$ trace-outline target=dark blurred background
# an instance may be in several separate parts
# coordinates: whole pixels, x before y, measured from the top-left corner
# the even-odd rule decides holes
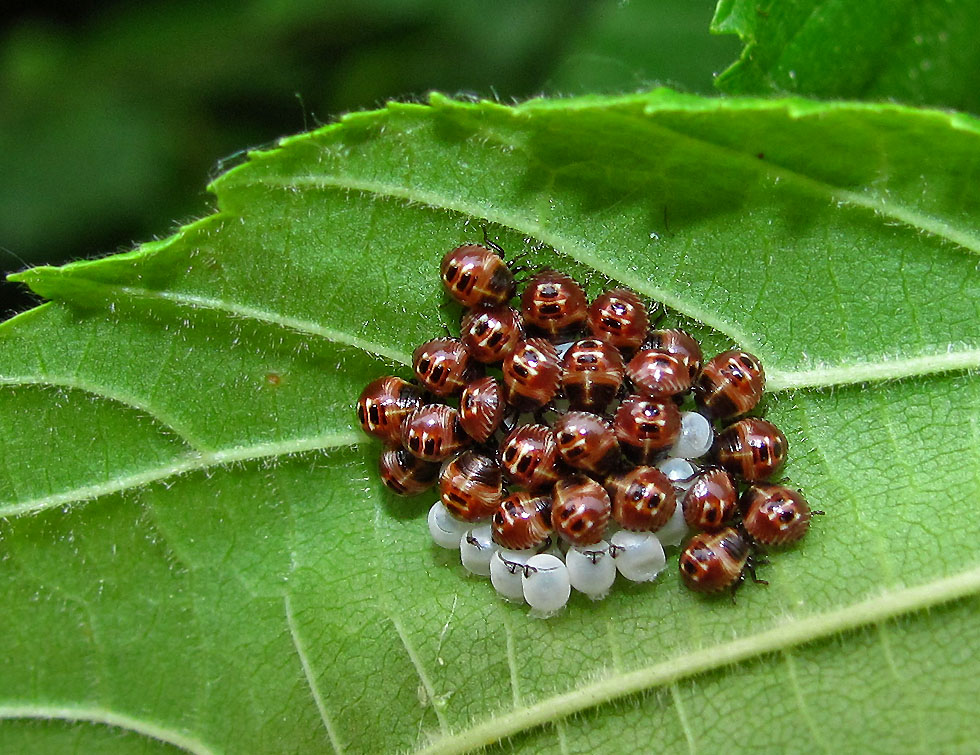
[[[432,90],[512,101],[536,95],[629,92],[666,84],[688,92],[711,93],[713,76],[735,60],[741,47],[736,38],[708,34],[715,0],[586,1],[582,0],[497,0],[493,3],[455,0],[364,0],[348,3],[296,0],[91,1],[6,3],[0,23],[0,273],[113,253],[171,233],[179,224],[208,214],[214,206],[204,186],[245,150],[321,124],[346,111],[379,107],[388,99],[412,100]],[[0,282],[0,321],[38,302],[21,287]]]

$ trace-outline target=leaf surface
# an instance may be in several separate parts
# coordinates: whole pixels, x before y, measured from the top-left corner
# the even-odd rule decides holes
[[[978,291],[980,127],[969,117],[890,106],[695,98],[663,90],[640,96],[529,102],[517,107],[445,100],[362,113],[259,154],[215,182],[219,213],[132,253],[18,276],[51,302],[0,327],[0,426],[6,449],[0,472],[0,574],[5,608],[0,633],[0,745],[54,749],[73,736],[87,748],[180,748],[190,751],[461,751],[499,741],[533,751],[719,749],[734,736],[746,749],[967,748],[980,732],[968,709],[977,692],[979,558],[969,546],[980,530],[978,456]],[[767,588],[747,586],[736,605],[684,591],[673,568],[653,585],[621,585],[601,604],[575,596],[564,615],[543,623],[496,599],[487,583],[464,578],[450,554],[432,547],[423,521],[432,495],[404,500],[385,494],[374,471],[379,446],[355,429],[352,404],[369,379],[404,368],[413,347],[459,317],[437,280],[438,261],[447,248],[480,237],[484,223],[506,250],[570,271],[597,292],[610,278],[664,302],[716,352],[736,342],[761,356],[771,379],[766,411],[791,441],[787,475],[826,513],[802,545],[774,555]],[[781,700],[783,715],[752,717],[746,707]]]
[[[943,0],[868,0],[858,3],[841,0],[719,0],[712,26],[714,32],[738,34],[745,46],[739,60],[720,75],[715,83],[724,91],[732,94],[794,93],[820,97],[874,100],[895,100],[910,104],[953,108],[980,113],[980,50],[975,42],[975,31],[980,13],[979,0],[950,3]]]

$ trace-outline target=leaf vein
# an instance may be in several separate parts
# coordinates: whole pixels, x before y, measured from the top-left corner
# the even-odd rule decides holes
[[[508,616],[504,614],[502,622],[505,631],[506,651],[512,696],[513,705],[515,709],[519,708],[522,704],[522,697],[520,692],[518,667],[514,643],[514,636]]]
[[[916,703],[920,693],[916,690],[910,693],[908,689],[908,678],[900,673],[892,650],[891,643],[886,624],[880,623],[877,627],[879,639],[887,668],[890,674],[903,695],[909,700],[909,709],[913,711],[918,737],[918,751],[924,753],[928,752],[930,748],[926,746],[927,741],[923,725],[920,707]]]
[[[192,449],[201,450],[207,446],[195,437],[174,418],[134,395],[119,391],[109,386],[96,385],[73,377],[44,375],[43,376],[0,376],[0,386],[10,387],[29,386],[60,388],[66,388],[83,392],[97,398],[109,400],[136,410],[146,415],[171,432]]]
[[[794,182],[806,190],[829,201],[872,211],[876,215],[892,219],[909,228],[944,239],[974,253],[980,253],[980,237],[954,227],[946,222],[874,194],[851,191],[778,164],[769,159],[760,162],[755,156],[703,137],[683,133],[660,123],[650,123],[650,127],[700,146],[710,148],[750,165],[764,172],[775,180]]]
[[[65,705],[57,706],[30,705],[1,705],[0,710],[0,719],[19,719],[56,720],[100,724],[130,731],[145,737],[168,744],[195,755],[214,755],[214,750],[199,740],[155,723],[99,707],[92,707]]]
[[[582,243],[554,232],[532,220],[515,216],[507,212],[489,207],[446,197],[440,193],[427,191],[416,186],[411,187],[376,181],[323,175],[319,176],[300,176],[281,181],[268,178],[242,184],[273,188],[292,189],[297,188],[336,189],[360,192],[378,197],[402,200],[485,220],[533,237],[553,248],[560,254],[571,258],[627,285],[639,292],[652,297],[729,336],[738,342],[759,349],[760,345],[757,339],[715,313],[677,296],[674,292],[652,285],[648,281],[608,263],[597,251]]]
[[[827,449],[833,449],[837,447],[832,438],[828,438],[825,432],[814,423],[810,409],[801,401],[802,422],[806,429],[806,434],[813,444],[813,450],[818,456],[826,471],[827,479],[837,483],[839,497],[848,499],[846,510],[852,512],[859,522],[859,531],[867,532],[880,568],[881,580],[889,584],[898,582],[891,558],[892,551],[881,532],[880,527],[875,526],[875,522],[868,522],[865,509],[857,498],[847,480],[842,479],[838,470],[839,465],[835,465],[829,455]]]
[[[448,731],[448,724],[440,705],[440,701],[431,680],[414,647],[410,642],[407,634],[399,618],[394,615],[389,615],[389,619],[392,623],[401,642],[423,686],[438,721],[440,729],[444,734]]]
[[[570,751],[568,746],[565,720],[561,719],[555,722],[555,729],[561,755],[570,755]]]
[[[299,658],[303,673],[313,698],[322,722],[334,751],[341,755],[344,751],[327,710],[320,691],[294,616],[290,593],[285,593],[284,598],[284,605],[286,621],[294,648]]]
[[[895,380],[909,377],[980,368],[980,349],[949,350],[941,353],[914,356],[900,355],[891,357],[882,354],[875,362],[860,362],[795,371],[767,370],[766,389],[775,392],[808,388],[827,388],[835,386]]]
[[[679,687],[676,680],[669,685],[671,696],[675,710],[687,743],[690,755],[696,755],[697,751],[697,744],[681,698]]]
[[[783,651],[784,662],[787,668],[787,673],[797,707],[811,735],[813,742],[826,753],[831,753],[822,737],[805,702],[799,681],[794,658],[790,649],[786,647]]]
[[[623,669],[622,657],[619,640],[616,634],[616,629],[613,622],[609,621],[606,625],[606,636],[610,651],[610,655],[613,670],[617,673],[621,673]]]
[[[503,211],[455,200],[419,188],[329,176],[307,176],[279,182],[267,179],[250,184],[269,187],[355,190],[379,197],[404,200],[480,218],[531,236],[552,247],[559,253],[590,267],[728,336],[741,346],[765,357],[766,349],[759,339],[728,320],[640,277],[616,266],[582,243],[553,232],[526,218],[519,218]],[[912,376],[980,367],[980,349],[967,348],[923,355],[881,355],[873,361],[818,367],[808,370],[791,370],[767,369],[767,388],[773,392],[802,388],[818,388],[874,381],[892,380]],[[408,355],[341,333],[353,346],[405,364],[411,363]],[[293,329],[329,338],[336,332],[316,324],[265,313],[267,321],[273,322],[278,319],[290,322]],[[208,300],[185,295],[162,292],[169,299],[203,307]],[[228,310],[246,316],[255,310],[238,305],[229,305]]]
[[[86,285],[91,287],[121,294],[136,299],[151,300],[156,299],[181,306],[218,312],[287,329],[303,335],[313,336],[361,350],[373,355],[382,357],[403,365],[412,364],[410,355],[384,345],[372,342],[358,336],[308,320],[289,316],[219,298],[201,296],[189,293],[150,289],[106,283],[86,278]]]
[[[460,753],[496,742],[525,730],[546,724],[558,717],[563,717],[684,678],[872,624],[907,613],[980,593],[980,565],[959,574],[910,587],[890,590],[841,608],[800,618],[790,618],[764,631],[615,676],[602,678],[568,692],[556,695],[522,709],[485,719],[460,732],[437,739],[421,751],[427,755]]]
[[[213,452],[198,452],[187,455],[171,463],[128,475],[123,475],[103,483],[78,487],[63,492],[24,501],[0,503],[0,518],[39,513],[45,510],[125,491],[169,478],[233,463],[247,462],[269,457],[355,445],[363,441],[363,436],[353,433],[333,433],[326,435],[292,439],[249,446],[239,446]]]

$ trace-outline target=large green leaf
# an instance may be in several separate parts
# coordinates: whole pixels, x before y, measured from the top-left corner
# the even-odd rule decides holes
[[[860,0],[719,0],[712,28],[716,32],[738,34],[745,46],[739,60],[718,77],[717,84],[724,91],[738,94],[793,93],[827,97],[898,100],[905,103],[955,108],[980,113],[980,48],[975,41],[980,9],[980,0]]]
[[[980,123],[968,117],[888,106],[694,98],[663,90],[641,96],[529,102],[516,108],[445,100],[354,115],[253,157],[215,182],[221,212],[132,253],[18,276],[53,301],[0,327],[0,431],[4,437],[0,539],[0,745],[7,749],[156,750],[162,741],[195,752],[461,750],[513,736],[505,745],[545,751],[684,749],[970,749],[980,732],[972,707],[980,682],[978,497],[978,294]],[[736,605],[686,592],[673,570],[654,585],[622,586],[598,605],[576,595],[563,616],[544,622],[501,600],[429,543],[423,517],[432,496],[403,500],[385,494],[374,469],[378,446],[353,428],[352,401],[369,378],[403,367],[411,348],[459,316],[435,277],[444,250],[480,235],[483,223],[510,252],[542,242],[530,259],[561,266],[599,288],[608,276],[668,303],[713,351],[736,341],[761,356],[771,377],[767,411],[791,439],[790,476],[826,514],[803,544],[773,558],[768,588],[747,586]]]

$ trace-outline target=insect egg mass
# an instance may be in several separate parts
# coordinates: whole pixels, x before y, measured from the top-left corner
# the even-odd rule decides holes
[[[370,382],[356,402],[356,417],[364,432],[384,442],[379,461],[380,481],[395,494],[412,497],[438,485],[438,498],[428,511],[427,526],[436,547],[459,552],[461,575],[487,579],[502,599],[529,605],[533,616],[546,618],[562,612],[574,591],[598,601],[614,591],[616,579],[637,582],[661,581],[669,550],[678,549],[679,584],[701,594],[735,589],[754,568],[759,547],[790,545],[806,535],[813,513],[801,491],[771,481],[787,459],[788,440],[775,424],[758,416],[766,376],[759,358],[736,347],[705,360],[699,341],[683,329],[650,327],[650,304],[635,292],[619,287],[598,293],[590,303],[583,287],[569,275],[549,268],[530,276],[522,291],[500,248],[486,240],[484,244],[462,244],[442,259],[441,274],[446,293],[461,306],[460,337],[440,336],[418,346],[413,356],[414,379],[387,375]],[[572,600],[573,611],[588,610],[588,604]]]

